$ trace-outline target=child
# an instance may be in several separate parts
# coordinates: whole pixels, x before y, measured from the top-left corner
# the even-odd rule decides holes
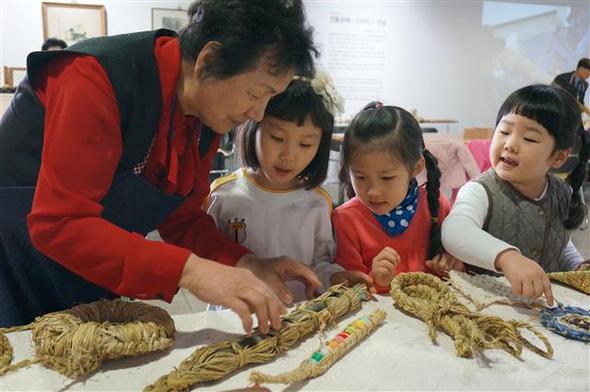
[[[532,85],[517,90],[508,97],[499,110],[490,149],[491,169],[466,185],[460,191],[452,211],[443,226],[443,244],[450,253],[478,267],[494,271],[501,271],[510,282],[514,294],[535,298],[544,293],[548,304],[553,305],[551,286],[544,272],[573,270],[583,261],[570,239],[570,233],[583,222],[585,211],[580,192],[590,154],[590,145],[580,128],[580,112],[573,97],[563,90],[545,85]],[[557,169],[565,162],[578,138],[582,138],[579,163],[565,182],[549,173],[550,169]]]
[[[326,179],[334,117],[337,109],[341,109],[341,100],[327,76],[319,71],[313,80],[299,77],[292,81],[285,91],[271,99],[261,122],[248,122],[240,129],[236,138],[244,167],[225,177],[218,179],[212,184],[208,211],[220,229],[237,242],[245,246],[258,256],[269,257],[287,255],[312,267],[325,287],[344,279],[352,280],[333,260],[334,243],[330,219],[332,208],[330,196],[319,186]],[[300,282],[290,282],[289,287],[293,292],[295,301],[306,299]]]
[[[378,102],[369,104],[355,117],[345,134],[342,146],[342,168],[340,176],[347,189],[347,193],[352,199],[334,211],[333,222],[336,238],[336,261],[346,269],[360,271],[371,275],[377,292],[382,293],[387,292],[393,276],[397,273],[429,270],[443,276],[448,269],[462,269],[462,263],[444,255],[440,239],[440,227],[449,210],[449,203],[439,191],[440,172],[435,157],[425,148],[421,130],[415,118],[408,112],[398,107],[382,105]],[[419,186],[415,177],[427,166],[427,184]]]

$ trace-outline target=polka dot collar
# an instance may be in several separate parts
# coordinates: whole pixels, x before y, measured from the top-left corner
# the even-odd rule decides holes
[[[418,200],[418,185],[416,179],[412,179],[409,185],[407,194],[402,202],[388,213],[381,215],[373,214],[376,218],[384,230],[389,236],[393,236],[401,234],[408,228],[410,223],[416,212]]]

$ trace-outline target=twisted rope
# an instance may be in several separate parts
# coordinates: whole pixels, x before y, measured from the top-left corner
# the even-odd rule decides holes
[[[559,282],[569,286],[585,294],[590,295],[590,269],[586,268],[587,269],[583,269],[575,271],[559,272],[547,273],[547,275],[551,280]]]
[[[129,302],[118,300],[102,300],[88,304],[81,304],[70,309],[45,315],[28,325],[8,328],[0,328],[0,376],[35,363],[41,364],[71,378],[78,378],[95,370],[101,365],[102,361],[129,356],[135,356],[158,350],[163,350],[173,346],[175,329],[173,320],[163,309],[140,302]],[[27,330],[32,329],[32,338],[35,350],[35,358],[25,360],[11,365],[13,350],[4,333]]]
[[[392,280],[390,292],[396,305],[405,311],[418,317],[426,323],[431,340],[435,343],[438,329],[444,331],[454,339],[456,352],[459,357],[471,357],[486,349],[501,349],[516,357],[520,356],[524,347],[546,358],[551,358],[553,354],[553,349],[546,337],[529,323],[517,320],[505,321],[499,317],[471,311],[466,307],[458,302],[455,296],[444,282],[433,275],[420,272],[399,274]],[[545,351],[534,345],[521,335],[519,329],[526,329],[533,333],[545,346]]]
[[[187,391],[194,385],[199,383],[218,380],[248,364],[268,362],[282,352],[287,351],[306,336],[317,330],[321,330],[338,318],[359,308],[362,300],[370,298],[365,286],[358,284],[351,288],[340,285],[333,286],[318,298],[305,302],[283,318],[281,330],[269,332],[265,337],[257,330],[250,336],[244,336],[203,347],[198,349],[186,359],[172,372],[159,378],[155,383],[146,387],[143,391]]]
[[[351,323],[333,339],[329,342],[322,345],[317,351],[313,353],[312,357],[302,362],[297,368],[292,371],[273,376],[255,371],[251,373],[250,381],[257,383],[276,383],[291,384],[324,374],[329,368],[348,352],[359,342],[373,332],[381,323],[386,318],[386,313],[381,310],[376,310],[367,317],[363,317],[356,320]]]

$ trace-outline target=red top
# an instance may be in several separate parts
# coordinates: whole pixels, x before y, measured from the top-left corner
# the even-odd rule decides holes
[[[126,231],[103,219],[100,201],[108,192],[122,153],[120,115],[113,89],[105,71],[94,57],[78,55],[60,57],[49,64],[39,76],[36,92],[46,112],[42,158],[33,206],[28,218],[30,237],[38,250],[84,278],[117,294],[139,298],[159,298],[172,301],[186,260],[191,253],[229,265],[234,265],[248,250],[227,239],[201,207],[209,191],[208,175],[219,140],[217,136],[206,156],[200,159],[196,142],[185,149],[189,131],[198,119],[183,115],[179,104],[174,115],[175,133],[167,180],[163,191],[169,194],[188,195],[194,186],[195,192],[158,228],[166,243],[149,241],[139,234]],[[155,186],[159,179],[160,168],[164,167],[170,107],[180,73],[181,57],[178,41],[171,37],[159,37],[154,49],[161,85],[163,106],[157,136],[144,172],[145,178]]]
[[[387,246],[391,247],[397,251],[401,259],[394,273],[422,271],[426,270],[425,262],[427,258],[427,252],[430,241],[431,217],[428,207],[427,196],[424,186],[420,186],[416,213],[410,223],[409,227],[401,234],[392,237],[388,235],[370,210],[356,197],[335,209],[332,219],[336,240],[336,262],[348,270],[355,270],[370,274],[372,265],[372,259]],[[448,214],[450,209],[449,202],[441,192],[440,198],[439,217],[441,223]],[[379,293],[389,292],[389,287],[375,287]]]

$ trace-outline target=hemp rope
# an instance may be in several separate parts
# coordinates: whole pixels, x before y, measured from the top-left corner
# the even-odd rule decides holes
[[[390,293],[394,300],[395,305],[423,320],[429,329],[429,335],[434,344],[436,340],[437,329],[444,331],[454,339],[456,352],[459,357],[471,357],[486,349],[502,349],[515,357],[520,358],[523,346],[543,357],[549,358],[553,357],[553,349],[546,337],[529,323],[517,320],[506,321],[497,316],[489,315],[471,311],[465,306],[459,303],[447,284],[433,275],[421,272],[401,273],[392,280]],[[520,328],[529,330],[545,345],[546,351],[538,348],[521,335]]]
[[[247,364],[268,362],[280,353],[290,349],[303,338],[317,330],[322,330],[336,319],[361,307],[361,301],[369,300],[369,293],[364,285],[358,284],[351,288],[346,287],[342,284],[331,287],[323,294],[317,298],[303,303],[296,309],[283,317],[281,331],[270,331],[267,335],[262,335],[257,328],[251,336],[246,335],[219,343],[199,348],[179,365],[174,371],[161,377],[154,383],[146,387],[143,391],[187,391],[194,385],[199,383],[218,380],[224,377]]]
[[[27,325],[0,329],[0,376],[35,363],[41,364],[71,378],[78,378],[97,369],[103,361],[128,356],[135,356],[158,350],[163,350],[173,346],[175,329],[173,320],[165,310],[145,303],[103,299],[89,304],[81,304],[63,311],[46,314]],[[35,357],[11,365],[13,350],[4,333],[28,330],[32,329],[32,339],[35,350]]]
[[[305,360],[294,370],[274,376],[255,371],[250,374],[250,382],[261,383],[276,383],[291,384],[322,375],[335,363],[354,347],[353,346],[369,335],[380,326],[387,314],[381,310],[376,310],[368,316],[357,319],[351,323],[332,340],[324,344],[314,352],[311,358]]]

